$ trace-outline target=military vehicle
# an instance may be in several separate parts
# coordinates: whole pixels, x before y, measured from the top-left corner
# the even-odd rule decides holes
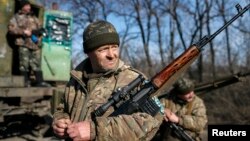
[[[0,0],[0,67],[0,134],[0,140],[6,138],[14,136],[20,136],[24,134],[31,134],[34,136],[49,136],[53,133],[50,131],[50,125],[52,118],[51,116],[54,110],[55,105],[58,103],[58,99],[64,88],[65,83],[69,78],[69,72],[71,68],[72,21],[72,14],[64,11],[46,10],[34,1],[30,1],[33,13],[36,15],[43,24],[44,32],[43,42],[41,50],[41,61],[44,80],[52,85],[52,87],[25,87],[24,82],[24,78],[20,74],[18,67],[18,48],[14,46],[11,37],[7,36],[7,27],[10,19],[18,10],[19,4],[19,0]],[[34,78],[31,71],[31,79]]]

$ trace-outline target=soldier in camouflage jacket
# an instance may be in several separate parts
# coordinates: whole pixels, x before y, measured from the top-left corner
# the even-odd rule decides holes
[[[29,78],[29,67],[34,72],[36,79],[36,86],[48,86],[50,85],[44,82],[43,81],[43,77],[41,69],[40,52],[41,40],[41,36],[35,35],[34,34],[35,31],[36,33],[41,29],[41,25],[38,18],[34,15],[32,14],[31,9],[31,5],[29,1],[27,0],[21,0],[19,4],[20,4],[20,10],[11,18],[9,23],[8,26],[8,32],[13,38],[14,36],[14,44],[18,47],[19,63],[19,69],[22,76],[23,74],[25,81],[25,86],[29,86],[30,85]]]
[[[195,141],[200,141],[201,139],[200,135],[201,133],[204,129],[207,123],[206,107],[205,106],[203,100],[194,94],[194,84],[191,80],[184,78],[182,78],[175,83],[173,89],[170,93],[168,97],[165,97],[161,99],[161,101],[165,108],[165,121],[168,122],[172,122],[177,124],[177,125],[182,127],[186,133],[190,135]],[[160,129],[154,139],[154,140],[171,141],[180,141],[166,123],[163,123],[160,128]]]
[[[89,56],[73,70],[71,72],[71,78],[66,88],[64,96],[56,111],[53,116],[54,120],[52,126],[55,134],[60,137],[75,140],[91,140],[122,141],[151,140],[158,129],[163,119],[162,115],[156,118],[144,113],[135,113],[131,115],[120,115],[116,117],[108,117],[114,110],[112,107],[108,109],[104,115],[95,119],[94,122],[91,118],[91,112],[101,105],[107,102],[113,92],[119,87],[124,87],[136,78],[140,73],[136,70],[125,64],[119,58],[119,37],[113,25],[105,21],[98,21],[90,24],[85,30],[83,35],[84,45],[84,52]]]

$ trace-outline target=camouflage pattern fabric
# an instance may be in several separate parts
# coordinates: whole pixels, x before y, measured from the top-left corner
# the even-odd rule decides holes
[[[112,24],[109,23],[105,21],[99,21],[97,22],[96,22],[92,24],[89,25],[86,29],[83,36],[84,37],[84,41],[86,41],[96,36],[107,33],[116,33],[117,35],[117,32]]]
[[[34,16],[29,14],[27,15],[20,12],[19,12],[15,14],[11,19],[8,26],[8,30],[11,35],[15,36],[15,45],[22,47],[25,47],[34,50],[38,50],[41,45],[41,37],[39,38],[37,43],[34,43],[31,38],[32,37],[25,37],[23,33],[25,29],[30,29],[31,31],[33,30],[37,30],[41,28],[41,24],[39,22],[38,18]]]
[[[76,69],[71,72],[72,77],[67,86],[64,97],[61,102],[57,108],[57,110],[53,116],[55,120],[62,118],[70,118],[74,122],[86,120],[91,120],[91,116],[90,113],[99,106],[107,102],[113,91],[119,87],[122,87],[127,85],[139,75],[139,73],[133,70],[129,66],[125,65],[120,59],[118,68],[112,72],[108,72],[104,74],[92,74],[88,73],[89,68],[91,68],[90,63],[88,59],[85,59]],[[97,117],[95,124],[93,121],[91,124],[91,138],[98,141],[103,141],[101,140],[110,141],[132,141],[141,140],[146,141],[152,139],[159,127],[162,122],[163,118],[161,115],[158,115],[154,118],[148,114],[142,113],[135,113],[131,115],[120,115],[116,117],[108,117],[114,110],[112,106],[102,117]]]
[[[179,121],[178,125],[182,127],[190,136],[197,141],[201,141],[200,135],[201,133],[204,129],[207,123],[207,121],[206,108],[202,99],[195,95],[192,101],[188,103],[179,103],[175,94],[174,94],[169,97],[164,99],[160,99],[165,108],[168,108],[178,116],[180,121]],[[167,141],[180,141],[179,139],[175,137],[171,130],[168,126],[163,124],[159,132],[162,135],[157,136],[158,140]]]
[[[83,39],[84,43],[83,42],[84,52],[86,53],[91,51],[103,45],[108,44],[115,44],[119,45],[120,41],[119,40],[119,36],[116,30],[112,24],[106,21],[97,21],[88,25],[88,26],[84,31],[83,35]]]
[[[19,53],[19,64],[20,62],[19,69],[21,71],[27,71],[28,73],[29,69],[30,66],[33,71],[41,71],[40,64],[40,50],[31,50],[27,48],[22,47],[18,49]]]

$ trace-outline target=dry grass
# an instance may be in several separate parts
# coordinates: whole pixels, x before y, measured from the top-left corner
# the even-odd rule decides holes
[[[250,80],[249,78],[245,80],[246,81],[236,83],[229,86],[213,91],[212,92],[203,94],[200,96],[204,101],[207,108],[208,122],[208,124],[249,124],[249,121],[250,113],[248,109],[250,109],[250,90],[249,86]]]
[[[236,83],[214,91],[200,95],[200,96],[204,101],[207,108],[208,121],[208,125],[214,124],[217,125],[230,124],[239,125],[250,124],[250,111],[249,113],[250,105],[250,77],[245,79],[245,81]],[[207,141],[207,127],[202,135],[203,141]]]

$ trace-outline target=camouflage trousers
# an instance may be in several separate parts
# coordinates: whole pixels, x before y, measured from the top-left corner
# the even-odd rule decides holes
[[[36,71],[41,71],[41,61],[40,61],[41,59],[40,50],[32,50],[25,47],[19,47],[19,70],[22,71],[29,71],[29,68],[31,68],[31,70]]]

